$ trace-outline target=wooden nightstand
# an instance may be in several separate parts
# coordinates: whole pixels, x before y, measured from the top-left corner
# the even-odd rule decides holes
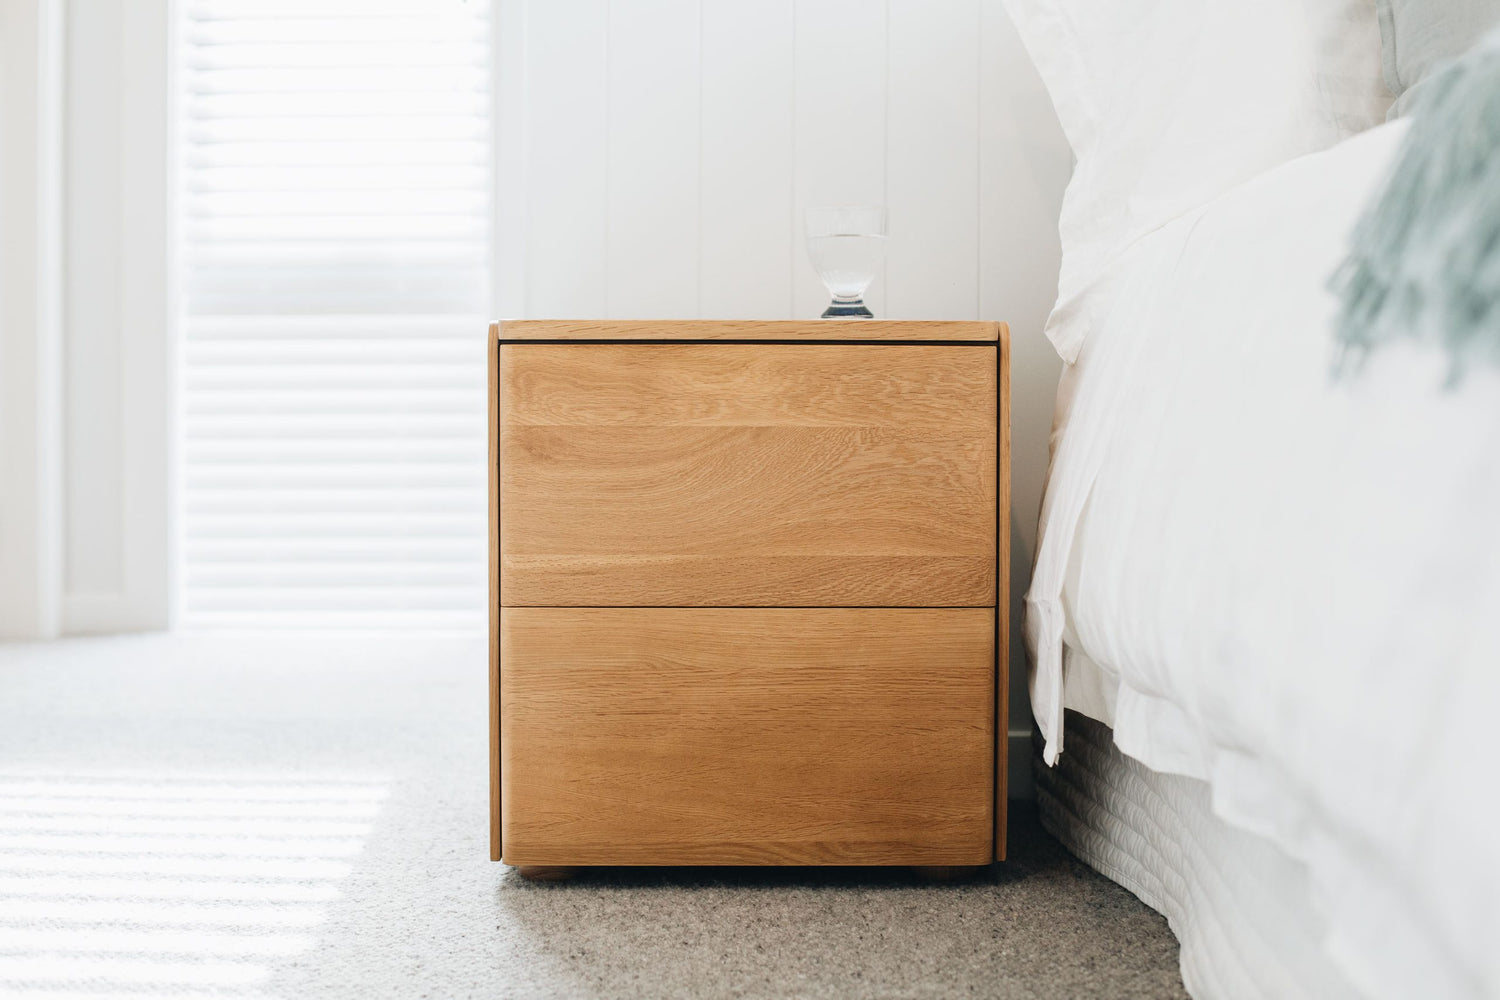
[[[1008,525],[1008,332],[999,323],[832,321],[808,322],[509,322],[491,327],[491,855],[514,865],[979,865],[1004,856]]]

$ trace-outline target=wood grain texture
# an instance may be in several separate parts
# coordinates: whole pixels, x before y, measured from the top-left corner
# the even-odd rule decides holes
[[[492,862],[501,858],[499,722],[499,686],[500,682],[499,643],[500,610],[499,559],[500,554],[498,371],[499,362],[498,343],[499,324],[491,324],[488,336],[488,407],[489,573],[488,613],[490,626],[489,679],[490,752],[489,761],[490,789],[490,852]]]
[[[695,731],[705,740],[719,730],[734,731],[734,726],[768,725],[769,708],[752,693],[764,681],[774,690],[798,692],[797,681],[806,680],[811,701],[826,696],[818,711],[804,707],[793,712],[798,733],[781,732],[780,740],[788,745],[795,734],[813,742],[847,740],[850,735],[829,707],[838,690],[838,708],[875,720],[869,730],[904,744],[909,735],[882,708],[902,699],[887,695],[886,669],[903,658],[930,673],[943,660],[943,643],[962,637],[951,627],[937,628],[929,639],[912,629],[874,654],[877,682],[866,686],[863,673],[844,673],[842,684],[836,681],[848,664],[812,662],[810,670],[788,673],[786,667],[801,662],[789,656],[785,644],[798,642],[799,629],[785,627],[789,619],[741,619],[738,628],[716,620],[682,634],[680,624],[663,625],[671,619],[651,619],[648,625],[625,626],[632,616],[729,615],[939,615],[980,613],[990,615],[986,658],[989,682],[978,698],[972,688],[961,694],[954,688],[954,701],[933,711],[933,726],[914,718],[911,724],[921,733],[952,724],[980,704],[988,706],[989,730],[984,742],[990,767],[983,791],[950,788],[935,795],[935,814],[941,816],[982,803],[986,813],[985,859],[1005,857],[1007,669],[1009,590],[1009,333],[1002,323],[993,325],[1000,350],[919,347],[914,345],[841,346],[832,349],[878,357],[890,352],[946,350],[994,359],[989,392],[990,418],[973,416],[984,409],[970,398],[955,415],[944,415],[938,404],[910,405],[923,394],[901,384],[912,373],[895,370],[872,371],[820,353],[830,348],[808,343],[785,348],[769,344],[759,346],[686,344],[614,345],[615,349],[632,348],[631,365],[619,370],[617,360],[598,354],[609,345],[504,345],[500,328],[490,328],[491,426],[491,749],[491,855],[529,864],[676,863],[814,863],[947,865],[976,864],[983,860],[970,855],[957,859],[952,827],[938,834],[947,853],[922,848],[914,860],[908,843],[866,836],[844,816],[811,816],[822,832],[810,837],[797,816],[797,839],[790,841],[764,837],[765,830],[752,829],[737,842],[715,846],[705,843],[677,844],[672,859],[662,862],[659,841],[613,854],[597,851],[581,859],[574,850],[561,853],[546,845],[560,820],[523,803],[523,828],[535,821],[541,824],[531,855],[524,839],[520,853],[513,851],[510,839],[516,820],[501,821],[512,790],[509,776],[516,757],[514,739],[521,739],[522,760],[535,752],[537,765],[545,768],[568,748],[568,740],[555,734],[567,725],[582,726],[589,713],[579,711],[597,694],[598,718],[607,717],[617,703],[624,708],[614,712],[613,737],[624,751],[643,752],[661,775],[652,787],[670,800],[684,777],[694,780],[694,768],[741,768],[744,775],[724,787],[745,786],[779,802],[801,794],[807,775],[792,771],[788,757],[777,757],[772,746],[755,752],[737,750],[722,761],[672,763],[669,754],[693,751],[687,737],[670,735],[673,720],[699,718],[716,704],[731,706],[726,720],[717,727],[702,722]],[[850,434],[858,449],[872,442],[885,446],[916,443],[951,449],[955,438],[965,441],[988,425],[994,459],[991,525],[1002,529],[993,535],[992,592],[997,609],[907,611],[844,609],[770,611],[745,608],[674,610],[528,608],[500,609],[502,527],[514,513],[507,504],[501,517],[504,490],[500,467],[516,472],[504,462],[504,437],[500,429],[510,403],[518,401],[503,358],[514,358],[516,351],[566,351],[572,355],[560,383],[549,381],[558,371],[528,386],[532,411],[520,425],[537,434],[581,431],[606,434],[667,428],[675,432],[722,432],[732,435],[723,441],[706,440],[692,453],[705,457],[720,448],[720,459],[738,455],[744,444],[732,434],[801,431],[806,434]],[[862,761],[848,760],[826,747],[813,747],[802,761],[803,772],[809,769],[808,761],[830,764],[852,792],[844,807],[852,814],[861,798],[863,811],[886,812],[900,806],[889,790],[898,784],[873,782],[860,769]],[[537,786],[543,796],[560,797],[561,809],[576,808],[579,783],[591,780],[589,767],[607,768],[613,755],[599,752],[568,763]],[[817,630],[828,635],[814,648],[857,650],[862,658],[870,653],[872,637],[876,647],[892,637],[869,624],[869,619],[844,619],[836,624],[826,620]],[[745,376],[755,369],[735,352],[748,351],[758,356],[784,350],[800,352],[792,357],[802,363],[794,367],[778,362],[784,382]],[[539,700],[530,720],[544,719],[547,712],[563,710],[563,716],[534,735],[501,714],[501,697],[507,698],[505,711]],[[610,825],[633,822],[628,801],[616,792],[614,799],[595,797],[598,804],[587,816]],[[686,712],[676,701],[694,687],[674,681],[700,669],[723,678],[686,697]],[[714,351],[719,357],[682,369],[661,360],[678,357],[673,351]],[[760,809],[754,806],[721,810],[717,823],[756,818]],[[644,686],[632,692],[620,657],[633,655]],[[767,571],[749,563],[720,562],[717,570],[729,576]],[[517,660],[513,636],[530,633],[528,644],[536,657],[528,669],[526,657]],[[527,699],[508,700],[515,681],[525,689],[528,677],[545,679]],[[871,474],[890,457],[877,455],[856,463],[850,472]],[[574,616],[625,615],[589,629]],[[662,665],[651,657],[662,650],[661,632],[671,635],[671,650]],[[576,641],[598,647],[581,660],[569,650]],[[823,567],[831,579],[851,569],[831,560]],[[603,461],[603,469],[630,466],[634,460],[616,453],[617,462]],[[911,553],[901,551],[887,570],[893,576],[905,573],[899,561]],[[940,668],[937,686],[941,691],[956,680]],[[878,753],[869,756],[872,769],[885,767],[888,761]],[[678,812],[671,812],[666,826],[675,831],[682,827]],[[958,396],[968,397],[974,387],[960,377]],[[746,712],[726,694],[725,690],[746,698]],[[925,687],[904,697],[920,706]],[[595,680],[615,675],[599,694]],[[554,754],[536,741],[551,738]],[[731,668],[731,649],[739,652],[738,666]],[[696,337],[684,339],[751,339],[739,337]],[[702,473],[711,486],[712,465]],[[953,397],[954,385],[948,385],[941,394]],[[856,563],[869,567],[862,554],[856,554]],[[909,455],[895,465],[914,465]],[[864,837],[852,846],[842,838]],[[520,675],[512,676],[511,669],[519,664]],[[521,788],[531,781],[523,772]],[[510,627],[519,614],[521,627]],[[649,552],[641,565],[650,568]],[[773,442],[772,453],[785,446]],[[702,552],[687,552],[690,561]],[[806,376],[799,383],[793,372]],[[823,773],[812,767],[816,779]],[[715,801],[710,788],[707,801]]]
[[[997,412],[999,427],[999,456],[997,506],[998,542],[997,565],[996,665],[997,728],[996,733],[995,807],[994,860],[1005,860],[1007,847],[1009,676],[1011,517],[1010,413],[1011,409],[1010,377],[1011,353],[1008,328],[1002,324],[999,361]]]
[[[511,320],[501,322],[499,338],[504,342],[546,340],[615,341],[655,340],[884,341],[910,341],[968,343],[995,343],[1000,337],[1005,324],[975,321],[894,321],[855,319],[847,320]]]
[[[551,866],[523,865],[518,867],[518,874],[525,879],[536,882],[563,882],[568,881],[575,877],[582,869],[578,866]]]
[[[499,394],[502,605],[509,606],[994,606],[997,590],[997,351],[980,347],[817,345],[665,344],[501,345]]]
[[[520,865],[851,864],[865,865],[973,865],[992,858],[995,719],[994,609],[506,608],[501,611],[501,787],[504,861]]]

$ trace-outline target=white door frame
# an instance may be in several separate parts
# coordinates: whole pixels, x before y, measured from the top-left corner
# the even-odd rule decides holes
[[[0,302],[0,638],[42,639],[64,634],[163,629],[170,624],[173,542],[176,299],[174,293],[173,0],[0,0]]]
[[[0,0],[0,451],[0,638],[50,638],[61,628],[62,519],[61,316],[62,0]]]

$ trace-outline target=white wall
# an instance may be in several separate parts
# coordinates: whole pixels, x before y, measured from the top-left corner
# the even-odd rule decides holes
[[[1031,562],[1058,363],[1039,331],[1056,290],[1056,216],[1071,159],[1042,88],[998,0],[498,0],[498,312],[507,316],[812,317],[825,295],[802,250],[800,210],[814,203],[880,202],[889,206],[891,233],[885,270],[868,297],[878,314],[891,317],[1005,319],[1012,328],[1013,592],[1018,600]],[[0,202],[7,260],[0,280],[0,636],[162,627],[169,609],[171,352],[169,103],[171,0],[0,0]],[[1013,732],[1030,729],[1019,643],[1012,649]]]
[[[875,203],[888,206],[890,233],[885,269],[867,297],[879,317],[1006,320],[1012,330],[1013,504],[1013,591],[1019,600],[1031,561],[1059,363],[1040,331],[1057,286],[1057,212],[1072,160],[1047,98],[998,0],[499,0],[501,201],[498,207],[500,313],[512,317],[816,317],[827,298],[802,249],[801,212],[810,204]],[[1012,733],[1023,737],[1030,727],[1018,626],[1012,653]],[[1030,748],[1015,747],[1023,766]]]
[[[0,0],[0,637],[50,637],[60,630],[61,472],[61,366],[60,215],[62,18],[59,0]]]
[[[0,614],[0,638],[44,638],[59,634],[164,628],[169,607],[171,368],[170,167],[169,156],[170,0],[0,0],[0,224],[5,236],[0,253]]]
[[[67,0],[64,142],[64,405],[62,629],[69,634],[160,629],[169,625],[171,550],[174,302],[170,248],[173,176],[168,135],[173,51],[169,0]]]

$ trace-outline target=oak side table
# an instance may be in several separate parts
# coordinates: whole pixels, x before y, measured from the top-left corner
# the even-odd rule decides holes
[[[1004,857],[1009,454],[1008,331],[1000,322],[513,321],[490,328],[491,665],[491,855],[533,876],[593,865],[829,865],[976,866]]]

